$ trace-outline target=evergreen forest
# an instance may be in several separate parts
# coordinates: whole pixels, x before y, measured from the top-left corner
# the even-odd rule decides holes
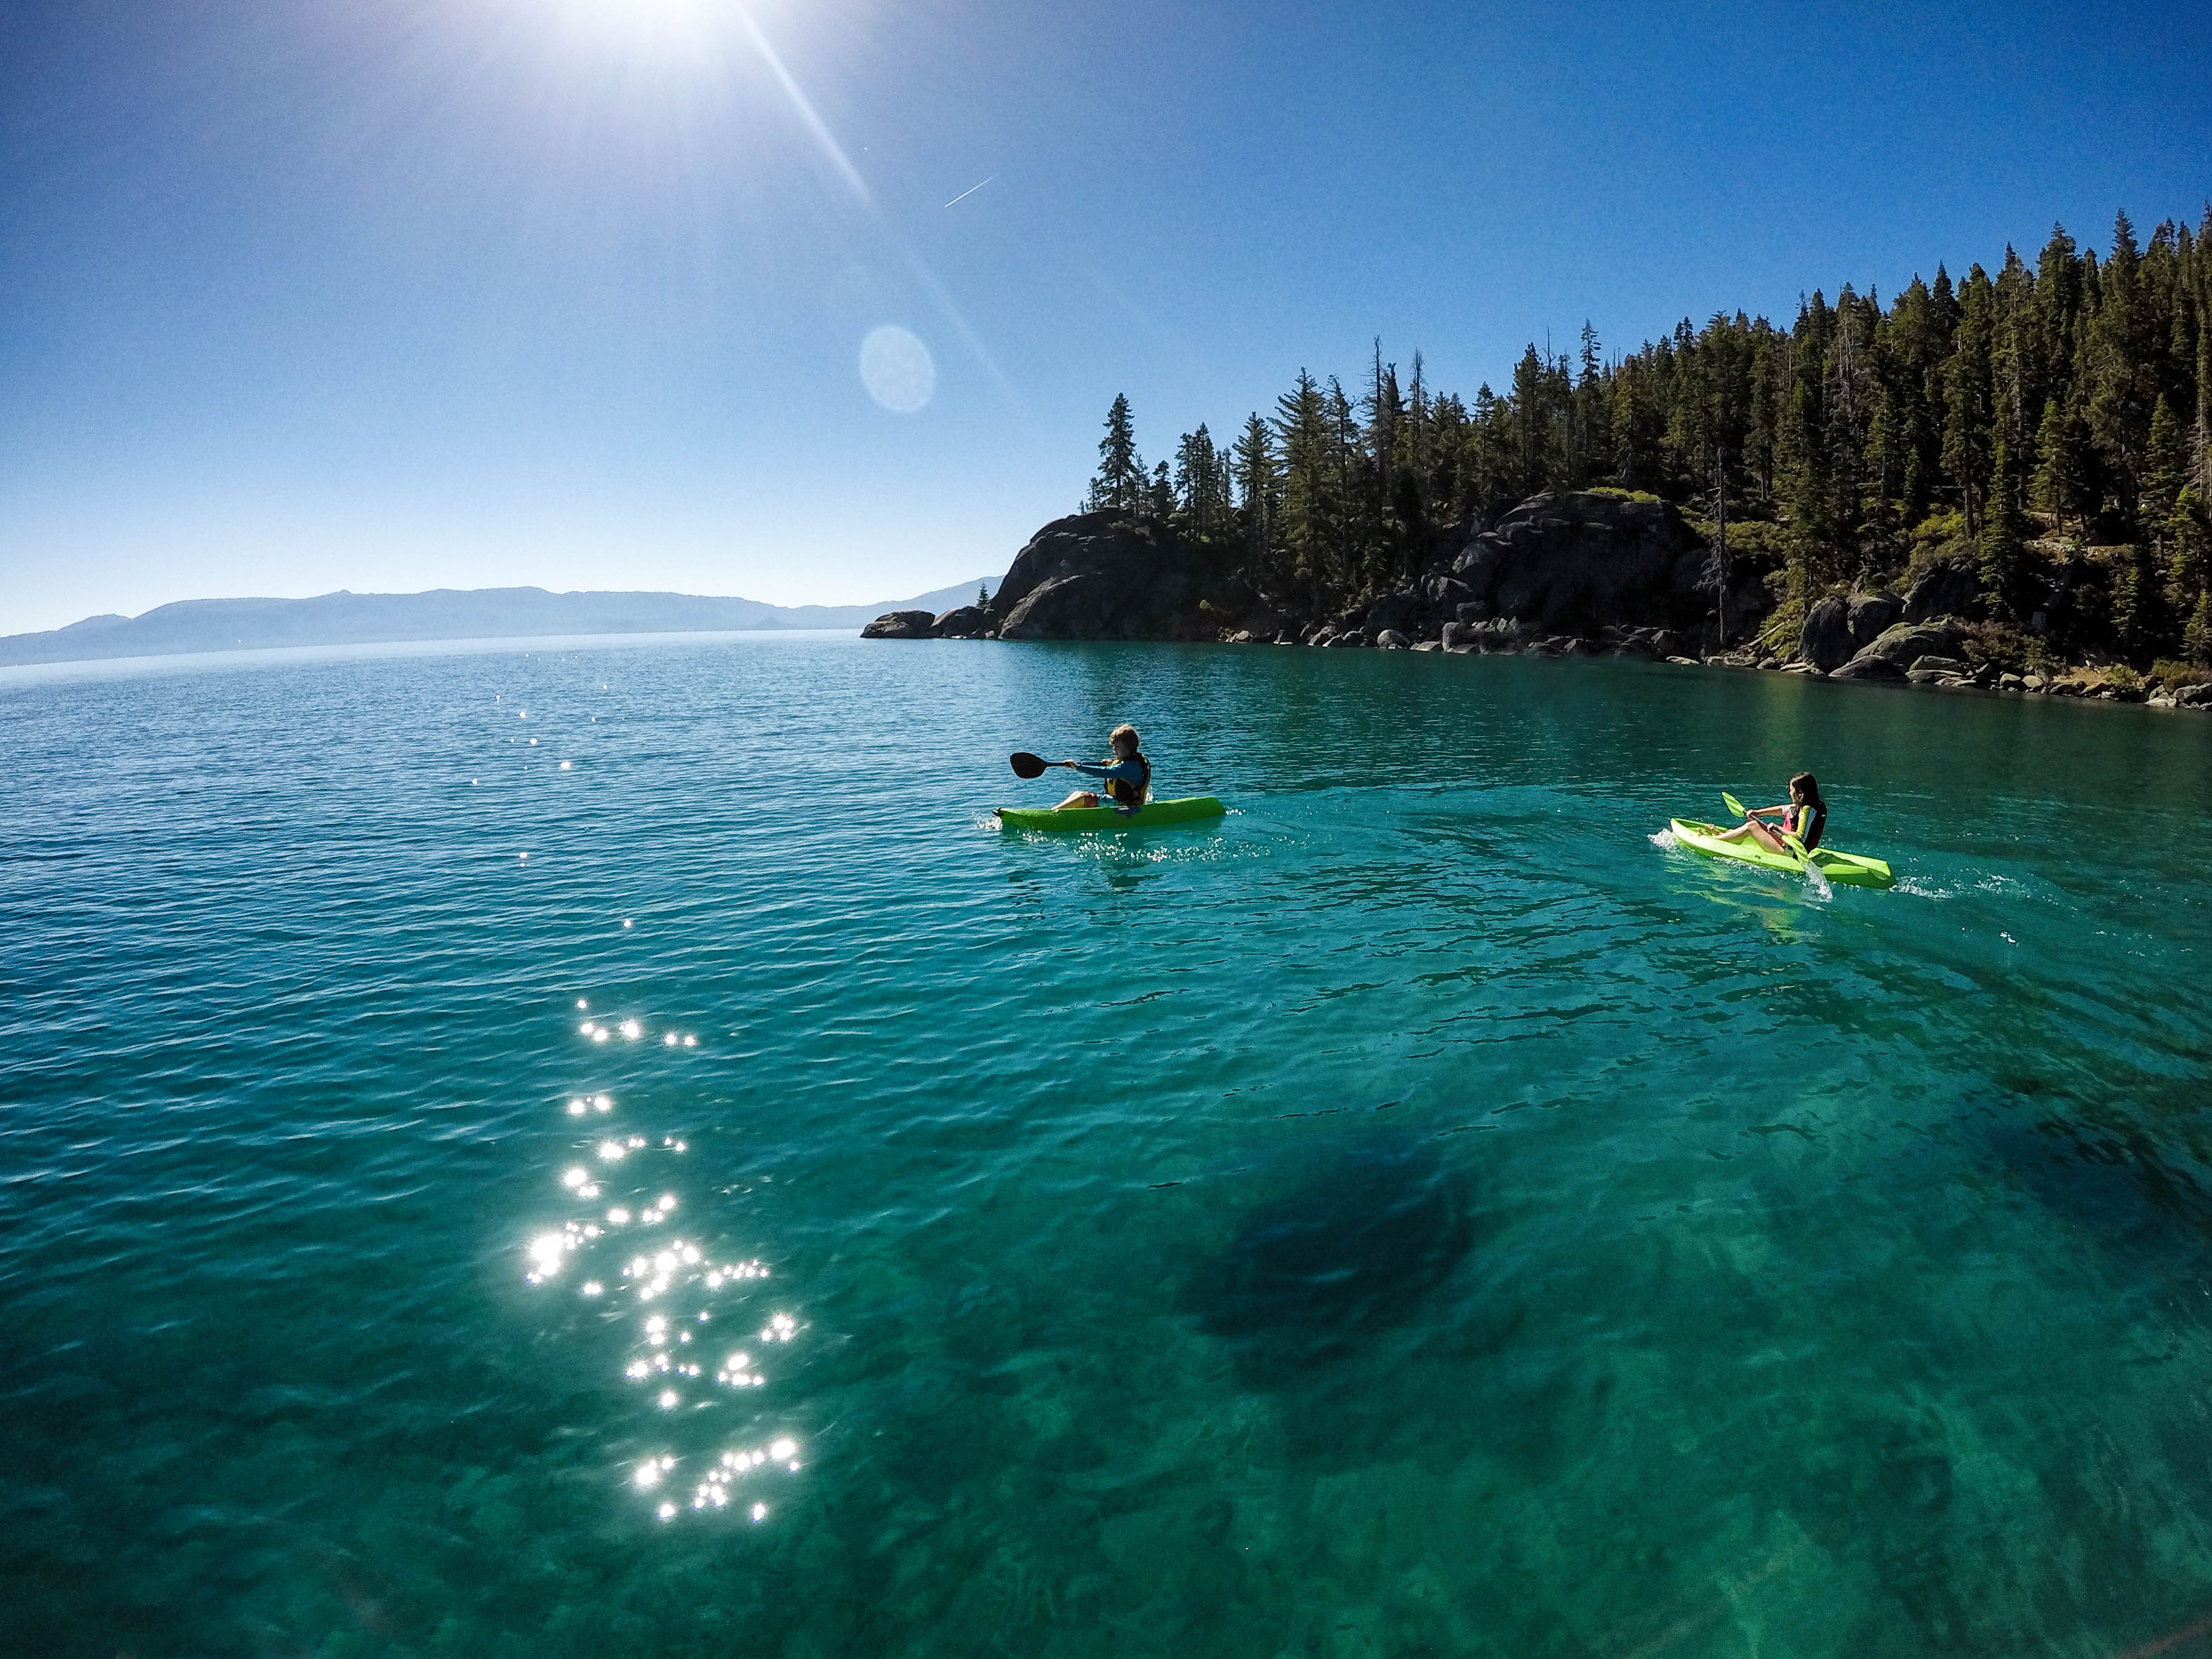
[[[1218,569],[1318,616],[1408,586],[1452,527],[1483,521],[1540,492],[1606,488],[1674,501],[1710,541],[1724,524],[1730,557],[1756,561],[1774,603],[1763,636],[1785,655],[1809,605],[1828,594],[1902,585],[1938,560],[1970,560],[1978,573],[1995,651],[2032,662],[2075,655],[2146,666],[2212,664],[2212,205],[2196,231],[2166,221],[2142,242],[2123,213],[2103,258],[2057,228],[2031,264],[2008,246],[1996,267],[1915,279],[1886,304],[1875,292],[1812,293],[1787,327],[1736,311],[1611,358],[1587,325],[1572,355],[1525,350],[1502,392],[1482,385],[1471,400],[1430,386],[1418,352],[1406,377],[1376,349],[1356,390],[1302,371],[1267,415],[1255,410],[1225,444],[1200,425],[1152,467],[1139,456],[1127,398],[1115,399],[1085,506],[1168,519]]]

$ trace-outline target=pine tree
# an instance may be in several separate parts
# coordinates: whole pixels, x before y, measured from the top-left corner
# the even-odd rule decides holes
[[[1990,351],[1992,321],[1992,288],[1980,265],[1974,264],[1962,289],[1954,349],[1944,371],[1945,415],[1942,454],[1942,465],[1955,483],[1968,535],[1978,536],[1989,477],[1990,438]]]
[[[1200,543],[1211,542],[1228,531],[1229,496],[1224,466],[1203,422],[1194,432],[1184,435],[1178,444],[1174,483],[1177,514],[1185,530]]]
[[[2183,634],[2183,648],[2186,660],[2198,667],[2212,666],[2212,599],[2200,593]]]
[[[1175,511],[1176,501],[1175,487],[1167,462],[1162,461],[1157,465],[1143,493],[1139,510],[1163,520],[1171,518]]]
[[[1321,386],[1302,368],[1291,391],[1278,399],[1276,422],[1284,455],[1281,534],[1292,579],[1306,588],[1313,611],[1322,612],[1332,576],[1334,497],[1330,472],[1328,412]]]
[[[2018,620],[2025,562],[2024,521],[2021,507],[2023,479],[2013,443],[2002,423],[1993,437],[1990,489],[1978,542],[1979,563],[1983,588],[2005,615]]]
[[[1145,506],[1146,471],[1134,444],[1133,416],[1126,395],[1117,394],[1107,416],[1105,435],[1097,447],[1101,463],[1089,489],[1086,510],[1142,511]]]
[[[1277,520],[1280,502],[1281,476],[1272,430],[1256,411],[1251,414],[1234,450],[1234,467],[1241,493],[1238,503],[1241,532],[1253,573],[1264,582],[1276,575]]]
[[[2185,653],[2193,661],[2203,661],[2212,640],[2205,632],[2208,590],[2212,590],[2212,515],[2206,512],[2206,501],[2191,483],[2181,489],[2166,521],[2164,539],[2169,550],[2168,591],[2172,613],[2188,619],[2183,640]]]
[[[2087,517],[2095,508],[2094,458],[2087,427],[2069,401],[2055,398],[2047,401],[2038,437],[2038,461],[2031,489],[2036,507],[2060,520],[2073,520],[2086,536]]]
[[[2126,214],[2117,217],[2112,257],[2097,274],[2095,307],[2082,334],[2081,349],[2088,393],[2086,409],[2088,427],[2118,494],[2123,517],[2135,521],[2142,494],[2142,471],[2156,387],[2151,343],[2155,336],[2144,301],[2139,257]]]
[[[2179,425],[2166,395],[2158,396],[2148,428],[2142,477],[2142,499],[2147,521],[2162,526],[2188,480],[2189,465]]]

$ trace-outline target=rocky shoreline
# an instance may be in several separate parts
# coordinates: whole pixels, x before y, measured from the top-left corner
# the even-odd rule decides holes
[[[1919,573],[1905,591],[1835,595],[1812,605],[1793,638],[1775,639],[1772,560],[1754,554],[1725,562],[1671,503],[1623,491],[1595,490],[1535,496],[1488,522],[1469,521],[1440,536],[1420,571],[1354,611],[1318,617],[1292,591],[1267,592],[1240,574],[1212,569],[1206,554],[1161,520],[1109,512],[1074,514],[1043,526],[1020,551],[992,598],[934,615],[920,610],[887,612],[862,629],[866,639],[1161,639],[1328,648],[1401,649],[1471,654],[1610,655],[1897,685],[2132,702],[2212,712],[2212,679],[2169,688],[2123,668],[2014,669],[1989,659],[1979,576],[1969,561],[1936,562]]]

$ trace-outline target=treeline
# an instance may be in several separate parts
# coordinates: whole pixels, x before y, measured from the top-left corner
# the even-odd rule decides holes
[[[1086,505],[1161,515],[1262,591],[1321,613],[1346,609],[1414,579],[1446,527],[1505,508],[1541,490],[1611,486],[1673,500],[1711,528],[1725,514],[1732,553],[1766,562],[1778,639],[1825,593],[1903,580],[1934,560],[1972,558],[1995,623],[2146,663],[2161,653],[2212,659],[2212,206],[2197,231],[2165,222],[2141,245],[2124,213],[2104,259],[2057,228],[2032,266],[2008,246],[1994,277],[1978,263],[1955,284],[1943,266],[1887,303],[1844,285],[1832,304],[1816,291],[1786,329],[1737,311],[1608,361],[1587,325],[1575,355],[1524,352],[1503,393],[1483,385],[1471,403],[1428,386],[1418,352],[1405,380],[1377,348],[1356,392],[1303,372],[1266,416],[1255,410],[1225,446],[1202,424],[1150,470],[1139,455],[1127,398],[1115,399]]]

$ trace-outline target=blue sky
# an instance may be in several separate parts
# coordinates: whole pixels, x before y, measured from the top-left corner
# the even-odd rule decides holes
[[[1357,374],[1376,334],[1401,364],[1422,349],[1432,384],[1470,395],[1534,340],[1566,348],[1586,318],[1613,349],[1727,307],[1787,317],[1812,287],[1877,286],[2039,246],[2055,220],[2101,249],[2114,211],[2197,222],[2212,184],[2212,9],[2197,4],[1919,5],[1887,13],[1797,6],[1215,5],[905,0],[107,0],[0,3],[0,633],[195,597],[489,586],[665,588],[799,603],[887,599],[1003,568],[1028,533],[1080,495],[1107,403],[1127,392],[1149,458],[1202,419],[1222,435],[1299,369]],[[928,353],[885,408],[862,381],[862,341],[889,325]]]

